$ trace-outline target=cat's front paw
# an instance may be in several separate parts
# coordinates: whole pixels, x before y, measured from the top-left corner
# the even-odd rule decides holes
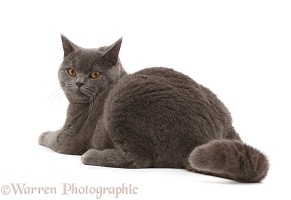
[[[89,150],[82,155],[81,160],[84,164],[91,165],[101,165],[98,162],[98,157],[100,156],[98,156],[100,151],[95,149],[91,149]]]
[[[51,132],[49,131],[42,133],[39,137],[38,139],[38,143],[43,146],[46,146],[47,142],[47,135]]]

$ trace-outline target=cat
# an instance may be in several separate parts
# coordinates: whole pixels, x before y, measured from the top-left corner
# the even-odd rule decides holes
[[[259,182],[266,177],[269,167],[268,160],[266,156],[258,150],[246,144],[242,141],[232,125],[231,114],[221,101],[207,88],[197,83],[189,77],[172,69],[161,67],[148,68],[132,74],[127,74],[122,65],[119,56],[122,38],[111,45],[97,48],[86,49],[76,45],[63,35],[61,37],[64,53],[64,58],[58,72],[60,85],[69,102],[66,119],[62,129],[55,131],[48,131],[41,134],[38,143],[60,153],[67,154],[82,155],[81,159],[84,164],[109,167],[126,168],[181,168],[198,173],[206,174],[242,182]]]

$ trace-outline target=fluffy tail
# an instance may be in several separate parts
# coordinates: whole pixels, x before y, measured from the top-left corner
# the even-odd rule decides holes
[[[259,182],[264,179],[267,174],[269,166],[266,156],[256,149],[246,144],[233,140],[215,140],[211,142],[200,146],[199,146],[193,150],[189,157],[189,162],[192,168],[196,171],[225,178],[232,179],[236,181],[243,182]]]

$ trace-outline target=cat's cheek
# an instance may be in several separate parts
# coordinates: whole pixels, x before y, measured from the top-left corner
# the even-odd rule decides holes
[[[64,82],[60,82],[60,85],[62,89],[65,89],[66,85]]]

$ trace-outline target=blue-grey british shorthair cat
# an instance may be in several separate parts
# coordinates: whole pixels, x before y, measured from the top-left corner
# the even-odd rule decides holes
[[[231,114],[221,101],[208,89],[197,83],[187,76],[168,68],[159,67],[145,69],[132,74],[127,74],[119,59],[119,55],[122,39],[109,46],[92,49],[87,49],[79,47],[62,35],[61,37],[64,51],[64,58],[58,72],[59,82],[69,102],[65,124],[60,130],[44,132],[39,138],[39,144],[50,148],[58,153],[82,155],[82,162],[89,165],[124,168],[182,168],[199,173],[216,176],[243,182],[259,182],[266,176],[269,166],[266,156],[256,149],[242,142],[232,125]]]

